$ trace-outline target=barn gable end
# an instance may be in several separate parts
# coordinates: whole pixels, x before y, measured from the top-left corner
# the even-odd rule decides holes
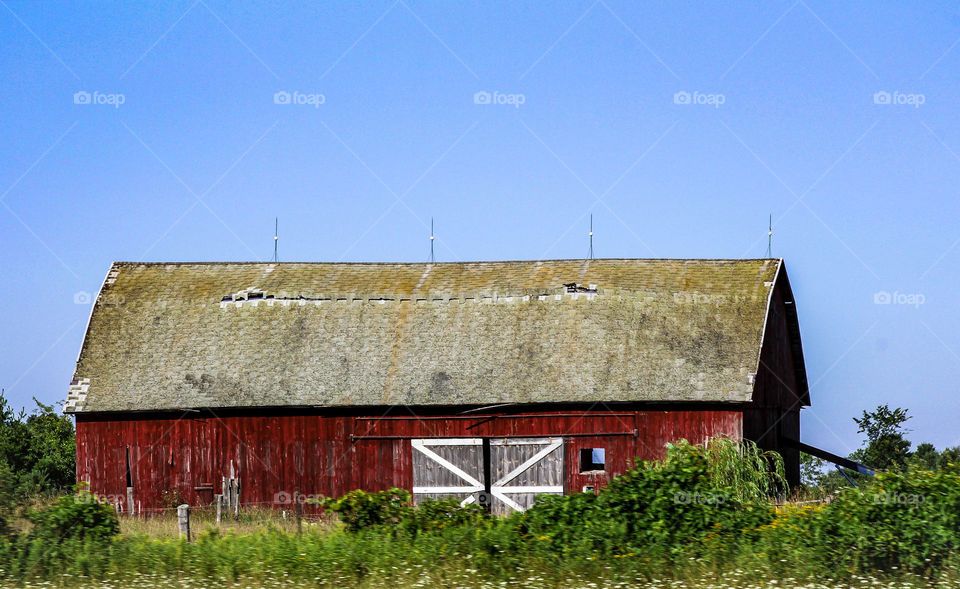
[[[810,399],[798,323],[796,304],[785,269],[781,266],[771,295],[752,402],[744,412],[744,436],[757,442],[761,447],[779,452],[783,455],[792,484],[799,482],[799,451],[785,440],[800,441],[800,409],[810,405]]]

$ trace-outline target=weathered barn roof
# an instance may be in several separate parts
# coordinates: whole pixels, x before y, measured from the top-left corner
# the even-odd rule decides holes
[[[68,398],[67,412],[138,411],[224,407],[435,405],[566,402],[667,401],[749,402],[773,286],[781,272],[781,260],[663,260],[607,259],[587,260],[413,264],[332,263],[114,263],[94,306]]]

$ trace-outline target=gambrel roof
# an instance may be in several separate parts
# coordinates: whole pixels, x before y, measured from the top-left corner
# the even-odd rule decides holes
[[[786,279],[781,260],[684,260],[606,259],[416,264],[333,263],[114,263],[94,306],[67,401],[67,412],[149,411],[198,408],[477,405],[513,403],[652,401],[750,402],[774,281]],[[795,314],[791,330],[799,351]]]

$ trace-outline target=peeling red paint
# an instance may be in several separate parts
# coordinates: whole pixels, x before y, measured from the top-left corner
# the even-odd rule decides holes
[[[130,448],[131,476],[136,501],[145,509],[160,508],[163,492],[177,490],[186,502],[195,506],[212,502],[214,493],[220,493],[222,477],[230,476],[232,463],[242,485],[241,503],[284,506],[276,501],[295,494],[337,496],[353,489],[378,490],[394,486],[412,489],[412,452],[409,439],[421,437],[566,437],[566,492],[580,491],[586,485],[597,487],[631,467],[636,459],[662,458],[665,444],[684,437],[695,444],[719,434],[739,439],[743,430],[742,410],[673,409],[597,411],[561,410],[505,415],[479,414],[466,418],[462,415],[330,415],[297,413],[293,410],[264,415],[241,414],[221,417],[207,413],[137,416],[77,415],[77,455],[78,481],[89,481],[91,490],[99,495],[126,497],[126,448]],[[577,457],[581,448],[596,448],[606,449],[606,474],[580,474]]]

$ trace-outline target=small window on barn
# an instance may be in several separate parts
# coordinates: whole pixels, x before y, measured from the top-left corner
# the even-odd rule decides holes
[[[580,450],[580,473],[588,473],[601,472],[605,471],[605,448],[584,448]]]

